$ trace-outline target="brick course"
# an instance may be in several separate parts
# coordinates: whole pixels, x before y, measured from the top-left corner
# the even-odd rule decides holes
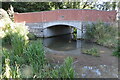
[[[47,11],[37,12],[21,13],[16,13],[14,14],[14,18],[15,22],[23,22],[25,21],[27,23],[32,23],[43,22],[58,21],[91,21],[95,22],[99,20],[101,20],[105,22],[114,22],[116,19],[116,13],[117,15],[116,11],[108,11],[96,10],[92,10],[76,9],[59,9],[61,10]]]

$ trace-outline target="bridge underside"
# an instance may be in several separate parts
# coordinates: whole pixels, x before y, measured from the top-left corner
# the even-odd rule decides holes
[[[60,35],[69,34],[73,32],[73,28],[71,26],[63,25],[54,25],[56,26],[51,26],[47,28],[46,27],[43,31],[43,37],[51,37]]]

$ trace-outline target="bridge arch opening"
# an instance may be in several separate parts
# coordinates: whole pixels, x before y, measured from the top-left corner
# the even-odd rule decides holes
[[[59,25],[55,25],[47,26],[43,31],[44,37],[51,37],[63,35],[68,34],[72,34],[74,32],[74,28],[77,28],[75,27],[70,25],[58,24]]]

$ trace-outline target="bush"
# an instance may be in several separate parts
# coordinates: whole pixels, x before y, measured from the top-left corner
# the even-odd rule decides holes
[[[2,44],[11,44],[11,42],[12,30],[10,26],[10,24],[6,24],[2,29],[2,31],[4,34],[4,36],[2,38]]]
[[[119,50],[115,50],[113,53],[113,57],[114,56],[120,57],[120,51]]]
[[[85,38],[88,40],[96,42],[98,44],[109,47],[115,47],[117,44],[117,37],[118,37],[117,33],[118,35],[117,30],[118,32],[117,27],[109,25],[106,25],[102,22],[98,22],[98,23],[91,25],[93,26],[88,25],[87,28]]]
[[[6,44],[11,44],[11,39],[13,35],[14,37],[14,33],[18,34],[19,35],[23,36],[23,37],[27,42],[28,39],[27,34],[29,33],[27,27],[26,28],[25,23],[15,23],[17,24],[13,23],[8,23],[10,24],[6,24],[2,29],[2,30],[5,34],[3,38],[2,39],[3,42],[1,43]]]
[[[120,57],[120,45],[118,45],[118,48],[117,46],[115,50],[114,50],[112,55],[115,56]]]

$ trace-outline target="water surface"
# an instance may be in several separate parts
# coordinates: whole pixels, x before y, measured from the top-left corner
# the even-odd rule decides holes
[[[96,44],[94,43],[87,42],[83,40],[73,40],[73,39],[72,35],[65,35],[56,37],[49,38],[45,38],[43,39],[43,43],[45,48],[46,54],[46,56],[50,62],[51,63],[56,65],[57,63],[58,65],[63,63],[64,59],[69,56],[71,56],[74,60],[73,67],[75,68],[76,76],[76,77],[85,78],[117,78],[118,76],[118,58],[114,56],[112,56],[112,49],[107,48]],[[81,51],[85,49],[89,49],[92,48],[97,48],[99,53],[100,53],[100,57],[96,57],[89,55],[85,54],[84,55]]]

